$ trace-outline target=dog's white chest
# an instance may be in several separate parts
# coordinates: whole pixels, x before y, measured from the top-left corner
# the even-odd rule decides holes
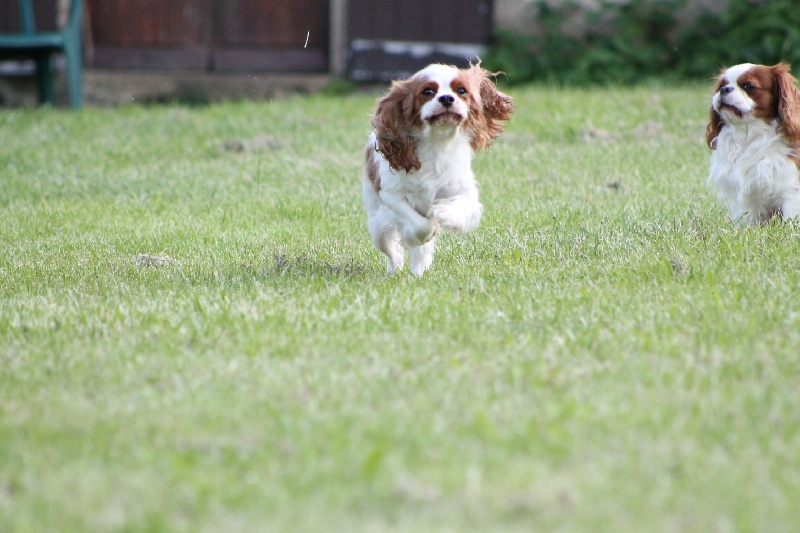
[[[382,184],[388,190],[402,194],[415,209],[422,214],[428,214],[435,201],[455,197],[466,189],[474,186],[474,176],[471,166],[473,154],[467,142],[453,142],[444,148],[440,146],[424,147],[419,150],[421,167],[417,172],[392,171],[384,160],[381,164],[383,178]]]
[[[727,125],[723,128],[716,140],[716,150],[712,153],[708,179],[708,183],[715,188],[719,199],[729,210],[733,219],[743,219],[756,223],[765,221],[773,213],[780,208],[786,198],[797,193],[798,183],[798,168],[790,157],[791,150],[779,132],[777,123],[767,124],[759,120],[746,126],[734,127]]]

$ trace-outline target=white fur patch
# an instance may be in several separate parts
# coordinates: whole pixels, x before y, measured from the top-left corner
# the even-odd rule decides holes
[[[770,216],[780,211],[784,219],[797,216],[800,203],[800,173],[794,161],[790,159],[791,149],[779,131],[779,122],[767,123],[761,120],[754,120],[748,123],[736,125],[725,124],[716,140],[716,150],[712,153],[708,178],[708,183],[716,189],[718,198],[728,209],[733,220],[754,224],[766,223]]]

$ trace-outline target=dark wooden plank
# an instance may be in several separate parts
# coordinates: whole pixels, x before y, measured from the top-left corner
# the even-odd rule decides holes
[[[387,81],[406,77],[433,62],[455,65],[460,68],[468,67],[470,61],[475,62],[485,48],[482,44],[414,43],[393,43],[389,45],[380,41],[353,41],[351,45],[347,73],[349,78],[358,81]]]
[[[245,71],[271,72],[287,71],[302,72],[323,72],[327,70],[328,59],[327,50],[320,48],[303,47],[291,48],[260,48],[215,48],[212,53],[214,70],[220,72]]]
[[[57,29],[57,0],[33,0],[34,10],[34,14],[37,31],[53,31]]]
[[[368,27],[367,35],[373,39],[383,39],[392,38],[396,34],[395,9],[393,0],[376,0],[375,5],[375,12],[371,19],[364,21],[364,26]]]
[[[95,46],[92,66],[96,68],[142,70],[170,70],[174,69],[197,70],[207,70],[209,53],[206,46],[202,45],[180,48],[166,48],[148,47],[125,45],[127,46]]]
[[[434,3],[429,0],[409,0],[405,2],[394,2],[394,30],[395,39],[400,40],[420,41],[427,40],[438,39],[430,33],[431,22],[429,4]]]
[[[161,46],[198,44],[208,40],[211,17],[211,0],[171,0],[167,2],[159,0],[86,0],[90,15],[92,37],[97,46],[141,46],[146,45]]]
[[[20,31],[18,4],[16,1],[3,0],[0,4],[0,32],[7,33],[15,33]]]
[[[454,0],[444,0],[432,3],[430,17],[432,21],[431,28],[431,34],[437,36],[436,40],[442,42],[459,42],[455,29],[455,20],[460,17],[463,17],[462,8],[459,7]]]
[[[462,4],[462,15],[454,19],[455,25],[454,32],[458,36],[456,42],[478,42],[487,43],[491,40],[492,34],[492,3],[487,0],[464,0]]]
[[[309,35],[309,46],[328,47],[329,0],[289,0],[266,2],[262,0],[229,0],[217,4],[215,12],[215,44],[222,46],[258,46],[262,45],[271,46],[303,47]]]
[[[57,29],[56,18],[57,0],[33,0],[34,16],[37,31],[52,31]],[[20,17],[17,0],[0,0],[0,32],[7,33],[17,33],[21,31],[20,21]]]
[[[377,37],[376,25],[380,22],[378,16],[380,4],[385,3],[380,1],[358,0],[350,0],[347,15],[347,25],[349,35],[354,37],[368,39],[373,39]]]
[[[488,43],[491,38],[491,24],[492,0],[486,0],[374,0],[351,0],[348,20],[350,38],[355,39],[466,43]]]

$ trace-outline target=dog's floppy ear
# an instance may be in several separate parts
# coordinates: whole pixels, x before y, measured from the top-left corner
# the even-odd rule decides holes
[[[489,77],[497,75],[482,68],[479,61],[476,65],[471,65],[468,71],[473,81],[472,85],[477,88],[479,99],[476,103],[480,108],[478,113],[470,113],[470,125],[473,135],[471,146],[474,151],[488,148],[493,140],[503,132],[504,126],[500,121],[508,121],[514,110],[511,98],[498,90]]]
[[[719,135],[721,130],[725,123],[719,113],[717,113],[712,104],[710,107],[710,114],[709,121],[706,127],[706,136],[707,146],[713,150],[716,149],[716,140]],[[712,98],[718,92],[719,92],[723,84],[723,76],[726,69],[723,68],[718,78],[716,79],[714,91],[712,94]]]
[[[776,95],[778,116],[780,117],[783,131],[788,140],[791,145],[800,144],[800,93],[795,85],[796,81],[794,77],[790,74],[790,66],[785,63],[780,63],[772,67],[776,83]]]
[[[415,95],[413,90],[414,84],[412,80],[394,81],[388,94],[378,100],[375,113],[372,120],[372,125],[375,129],[377,145],[377,149],[387,161],[392,169],[397,170],[403,169],[407,172],[420,169],[421,165],[416,153],[415,141],[412,135]]]
[[[719,135],[724,124],[722,117],[717,113],[713,107],[710,107],[710,116],[709,121],[706,127],[706,136],[707,146],[713,150],[716,149],[716,140]]]

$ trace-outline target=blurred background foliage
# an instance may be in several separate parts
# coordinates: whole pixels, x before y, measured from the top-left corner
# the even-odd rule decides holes
[[[800,0],[538,0],[530,3],[527,8],[533,23],[524,29],[500,29],[485,58],[485,64],[489,69],[505,71],[511,83],[538,81],[573,85],[638,83],[653,79],[675,81],[712,78],[721,67],[746,62],[772,64],[782,61],[793,63],[800,69]]]

